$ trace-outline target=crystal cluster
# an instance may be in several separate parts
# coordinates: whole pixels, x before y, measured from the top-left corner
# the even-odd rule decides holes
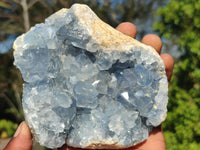
[[[163,63],[159,56],[152,47],[143,44],[117,31],[103,22],[85,5],[75,4],[69,10],[64,8],[46,19],[44,23],[38,24],[25,34],[21,35],[14,43],[14,55],[15,59],[14,63],[21,71],[24,81],[23,100],[22,100],[25,117],[28,124],[35,138],[40,144],[50,148],[60,147],[65,144],[75,147],[96,149],[109,148],[124,148],[132,146],[147,139],[152,127],[157,126],[165,119],[167,110],[166,108],[168,99],[167,95],[168,91],[168,84]]]

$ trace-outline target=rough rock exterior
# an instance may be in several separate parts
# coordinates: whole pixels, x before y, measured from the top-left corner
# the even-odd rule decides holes
[[[102,21],[85,5],[75,4],[69,10],[64,8],[46,19],[44,23],[38,24],[25,34],[18,37],[14,43],[14,55],[15,59],[14,63],[20,70],[24,79],[23,104],[25,118],[33,133],[36,141],[45,146],[51,148],[60,147],[66,143],[71,146],[75,147],[96,149],[107,148],[124,148],[132,146],[147,139],[152,127],[157,126],[166,118],[168,95],[168,85],[163,63],[159,56],[153,48],[145,45],[117,31]]]

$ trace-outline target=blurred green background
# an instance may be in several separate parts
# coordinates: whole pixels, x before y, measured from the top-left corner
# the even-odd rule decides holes
[[[145,34],[152,33],[159,35],[162,39],[163,43],[163,51],[171,54],[175,60],[174,72],[172,78],[169,90],[169,94],[168,115],[166,120],[163,124],[164,133],[168,150],[186,150],[190,149],[195,150],[200,150],[200,62],[200,0],[116,0],[0,0],[0,139],[12,137],[19,123],[24,120],[21,102],[23,81],[19,72],[13,65],[12,44],[15,38],[28,30],[37,23],[44,22],[44,19],[56,11],[64,7],[68,8],[74,3],[83,3],[89,5],[97,14],[100,18],[115,28],[119,23],[128,21],[134,23],[138,30],[137,39],[140,40]]]

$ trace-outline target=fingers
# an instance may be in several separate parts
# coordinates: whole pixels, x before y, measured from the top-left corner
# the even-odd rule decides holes
[[[161,38],[156,35],[152,34],[147,34],[149,35],[145,35],[142,39],[142,43],[144,43],[144,44],[152,46],[159,54],[161,53],[162,43],[161,39],[159,39]]]
[[[160,38],[161,37],[156,36],[158,35],[151,34],[147,34],[149,35],[144,36],[142,40],[142,43],[152,46],[155,50],[156,48],[156,51],[160,54],[162,46],[162,42]],[[129,22],[125,22],[120,24],[115,28],[119,31],[133,38],[135,38],[137,33],[137,30],[135,25]]]
[[[160,38],[156,35],[152,34],[149,34],[145,35],[142,39],[142,43],[144,43],[144,44],[152,46],[160,55],[162,47],[162,42]],[[137,30],[134,24],[127,22],[125,22],[120,24],[115,28],[119,31],[131,37],[135,38],[137,33]],[[166,72],[168,80],[169,82],[170,80],[172,75],[174,62],[172,57],[170,55],[166,54],[162,54],[161,57],[162,58],[165,65]]]
[[[137,33],[136,26],[133,24],[129,22],[125,22],[120,24],[116,27],[117,30],[125,34],[126,35],[131,36],[129,37],[135,38]]]
[[[161,58],[162,58],[165,66],[166,74],[168,79],[168,83],[170,81],[173,71],[174,61],[172,57],[173,56],[169,56],[171,55],[164,53],[166,54],[161,54]]]
[[[29,128],[25,122],[22,122],[19,126],[12,139],[11,140],[4,149],[5,150],[31,150],[32,148],[32,138],[31,133]]]

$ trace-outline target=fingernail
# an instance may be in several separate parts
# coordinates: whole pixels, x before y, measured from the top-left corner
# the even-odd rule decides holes
[[[21,123],[20,124],[17,129],[13,137],[19,136],[18,135],[21,131],[23,127],[24,123],[23,122]]]

